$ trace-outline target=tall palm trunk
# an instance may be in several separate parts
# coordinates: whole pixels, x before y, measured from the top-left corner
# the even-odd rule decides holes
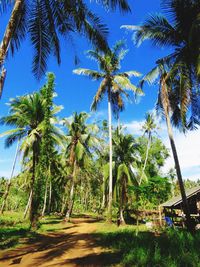
[[[105,178],[103,177],[102,192],[102,199],[101,206],[101,210],[104,210],[105,206],[106,198],[106,191],[105,193],[106,189],[105,186],[106,188],[105,183]]]
[[[2,41],[0,45],[0,66],[1,68],[3,64],[7,55],[8,49],[14,33],[15,32],[15,28],[20,17],[20,12],[22,8],[23,2],[25,0],[15,0],[15,2],[10,18],[5,31]],[[0,79],[4,81],[1,83],[0,84],[0,98],[1,98],[5,76],[4,77],[5,72],[3,68],[2,70],[1,77]]]
[[[45,211],[46,210],[47,198],[48,184],[48,177],[46,180],[45,191],[44,200],[42,214],[41,213],[42,217],[44,217]]]
[[[109,133],[109,189],[108,206],[108,220],[111,221],[112,221],[112,189],[113,185],[112,174],[112,121],[111,104],[111,90],[109,87],[108,96],[108,115]]]
[[[0,77],[0,98],[1,98],[4,85],[6,77],[6,73],[7,73],[5,68],[3,67],[2,66]]]
[[[10,177],[8,182],[7,185],[5,193],[3,197],[3,202],[1,208],[0,214],[3,214],[5,208],[6,202],[10,189],[11,185],[11,181],[13,176],[16,164],[16,162],[19,150],[19,141],[18,141],[16,149],[16,151],[13,163]]]
[[[28,200],[24,213],[24,220],[26,217],[28,212],[28,208],[29,209],[32,196],[32,189],[31,189]]]
[[[169,115],[169,107],[170,107],[167,88],[165,81],[166,79],[163,81],[162,82],[161,95],[161,99],[165,115],[167,127],[168,134],[172,151],[175,164],[176,172],[179,184],[181,194],[183,203],[183,209],[186,216],[186,225],[188,229],[188,230],[192,230],[192,225],[191,220],[189,207],[186,195],[183,181],[177,152],[174,139],[173,132]]]
[[[52,183],[51,178],[50,176],[49,190],[49,196],[48,209],[48,213],[49,215],[51,211],[51,207],[52,195]]]
[[[149,132],[148,137],[148,141],[146,153],[145,160],[143,168],[143,172],[144,172],[146,167],[148,158],[149,152],[151,141],[151,135]]]
[[[144,165],[142,169],[142,174],[140,178],[139,177],[138,185],[140,185],[142,181],[143,177],[146,167],[149,153],[149,151],[151,143],[151,135],[149,132],[148,141],[147,148],[146,152]]]
[[[30,221],[31,227],[35,228],[36,226],[37,221],[35,211],[36,213],[36,209],[35,204],[37,203],[34,203],[36,193],[35,190],[35,178],[36,162],[36,151],[35,144],[33,144],[33,149],[32,166],[32,172],[31,183],[31,187],[32,193],[30,203]]]
[[[66,220],[69,220],[70,217],[72,212],[74,200],[74,188],[75,184],[76,168],[76,161],[75,159],[73,166],[73,171],[71,185],[70,193],[69,202],[68,208],[65,218],[66,216]]]
[[[125,224],[124,215],[123,216],[124,208],[124,196],[125,198],[124,193],[125,195],[124,185],[121,183],[120,201],[119,205],[120,203],[119,210],[119,216],[120,224],[123,224],[121,225]]]

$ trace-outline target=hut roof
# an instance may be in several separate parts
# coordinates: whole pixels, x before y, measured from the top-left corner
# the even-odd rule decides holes
[[[182,199],[181,195],[174,197],[169,200],[166,202],[160,205],[167,208],[171,208],[178,205],[178,204],[182,203]],[[196,186],[198,187],[194,187],[190,189],[186,190],[186,195],[187,199],[200,192],[200,186]]]

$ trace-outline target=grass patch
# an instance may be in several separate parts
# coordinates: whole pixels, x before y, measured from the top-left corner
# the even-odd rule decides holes
[[[136,230],[134,226],[118,228],[112,225],[109,230],[109,226],[103,225],[98,228],[98,233],[95,234],[100,245],[113,250],[121,255],[120,266],[154,267],[158,266],[159,267],[200,267],[200,252],[199,248],[200,240],[200,233],[197,232],[194,236],[183,230],[175,230],[171,229],[157,236],[151,232],[143,231],[140,227],[140,232],[136,236]]]
[[[0,249],[5,249],[13,247],[19,244],[20,243],[20,239],[25,238],[32,238],[34,239],[36,235],[41,233],[57,231],[63,229],[65,226],[62,221],[64,221],[60,218],[55,216],[51,216],[45,217],[40,220],[40,227],[36,232],[30,231],[29,220],[27,219],[23,220],[23,213],[7,212],[5,212],[0,218]]]

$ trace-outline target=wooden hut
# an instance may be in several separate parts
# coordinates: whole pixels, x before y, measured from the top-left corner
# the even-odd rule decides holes
[[[183,208],[182,203],[182,199],[181,195],[174,197],[161,205],[163,207],[163,211],[166,217],[171,217],[173,221],[177,221],[176,218],[184,218]],[[191,217],[195,218],[198,222],[200,218],[200,186],[198,186],[187,190],[186,191],[186,196],[188,201]]]

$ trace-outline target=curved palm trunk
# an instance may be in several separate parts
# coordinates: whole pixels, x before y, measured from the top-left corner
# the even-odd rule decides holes
[[[167,129],[171,147],[175,164],[176,172],[179,184],[181,194],[183,203],[183,209],[186,216],[186,225],[188,229],[188,230],[192,230],[192,225],[191,220],[189,207],[186,195],[183,181],[180,166],[177,152],[173,135],[173,132],[169,115],[169,103],[168,94],[165,82],[165,80],[162,84],[161,98],[164,111],[166,119]]]
[[[1,68],[3,64],[7,55],[8,49],[14,33],[17,22],[20,16],[20,12],[23,4],[23,0],[15,0],[15,2],[10,18],[5,31],[2,41],[0,45],[0,66]],[[4,73],[5,75],[4,69],[2,69],[1,78],[3,81],[0,85],[0,98],[1,98],[5,77]]]
[[[73,206],[74,202],[74,191],[75,183],[76,167],[76,160],[74,163],[72,178],[70,193],[69,203],[67,212],[65,218],[66,216],[66,220],[69,220],[72,213]]]
[[[28,208],[29,209],[32,196],[32,189],[31,189],[28,200],[24,213],[24,220],[26,217],[28,212]]]
[[[3,202],[1,208],[0,214],[3,214],[5,207],[6,201],[10,190],[11,184],[11,180],[13,176],[16,164],[16,162],[19,150],[19,141],[18,141],[16,149],[16,151],[13,163],[10,177],[8,182],[7,185],[5,193],[3,197]]]
[[[111,223],[112,219],[112,189],[113,185],[112,174],[112,121],[111,104],[110,90],[109,88],[108,97],[108,114],[109,132],[109,189],[108,206],[108,219]]]

